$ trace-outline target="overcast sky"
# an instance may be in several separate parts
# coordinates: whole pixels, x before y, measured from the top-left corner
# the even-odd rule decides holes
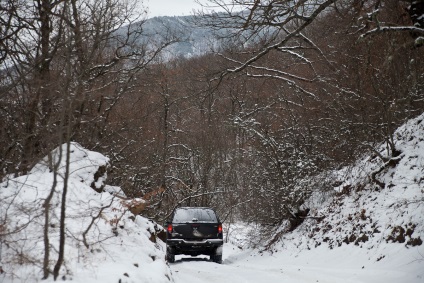
[[[144,0],[144,5],[148,8],[149,12],[148,17],[163,16],[176,16],[189,15],[193,14],[193,9],[198,11],[202,7],[196,3],[195,0]]]

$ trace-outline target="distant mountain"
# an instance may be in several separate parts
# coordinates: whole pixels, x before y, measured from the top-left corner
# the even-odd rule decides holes
[[[194,16],[189,16],[169,17],[155,17],[147,20],[144,26],[146,34],[158,35],[165,36],[170,33],[179,38],[180,42],[174,44],[167,49],[170,56],[177,57],[188,57],[201,55],[206,53],[212,49],[218,47],[218,41],[212,30],[205,28],[196,27],[194,23]]]
[[[156,48],[165,42],[169,42],[170,38],[176,41],[165,49],[165,58],[175,58],[179,57],[188,58],[194,56],[199,56],[219,47],[219,42],[214,31],[208,28],[199,27],[195,25],[195,16],[164,16],[162,17],[156,17],[148,19],[144,22],[134,23],[132,25],[132,30],[140,28],[140,23],[142,26],[142,35],[135,42],[149,44],[151,48]],[[122,35],[124,39],[128,30],[128,25],[118,30],[117,33]]]

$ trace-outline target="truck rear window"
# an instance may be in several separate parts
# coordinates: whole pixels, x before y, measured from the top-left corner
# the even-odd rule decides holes
[[[173,219],[173,223],[199,222],[216,223],[218,222],[215,212],[211,209],[201,209],[193,208],[187,209],[181,208],[176,210]]]

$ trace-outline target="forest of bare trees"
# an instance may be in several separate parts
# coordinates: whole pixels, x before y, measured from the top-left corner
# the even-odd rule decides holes
[[[144,213],[160,222],[179,204],[217,207],[224,219],[231,217],[271,225],[279,223],[296,211],[315,187],[313,177],[327,170],[350,164],[363,153],[373,151],[377,144],[385,141],[390,157],[397,154],[391,136],[395,128],[406,119],[424,111],[423,20],[423,1],[369,0],[231,1],[238,9],[229,9],[228,1],[210,0],[209,4],[227,7],[226,12],[208,15],[197,13],[195,22],[212,30],[228,30],[220,39],[220,47],[201,56],[178,58],[162,57],[162,51],[183,38],[172,32],[149,37],[144,34],[144,16],[136,6],[137,1],[101,0],[43,0],[31,1],[1,0],[0,40],[0,175],[2,179],[26,173],[36,162],[60,144],[75,141],[110,158],[109,182],[123,188],[128,197],[149,196],[149,205]],[[319,184],[324,188],[333,184]]]

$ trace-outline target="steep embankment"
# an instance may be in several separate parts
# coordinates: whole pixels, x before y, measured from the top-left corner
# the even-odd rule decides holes
[[[395,277],[405,282],[423,282],[424,276],[424,113],[418,117],[409,121],[397,129],[393,136],[396,149],[396,156],[389,159],[386,148],[383,144],[374,155],[361,159],[354,165],[329,174],[334,187],[333,191],[324,193],[318,189],[307,203],[310,213],[304,222],[294,231],[285,235],[273,247],[274,251],[288,252],[299,259],[303,258],[311,261],[321,259],[336,266],[350,261],[353,267],[383,269],[392,272],[399,271]],[[379,156],[384,157],[384,161]]]
[[[321,221],[314,220],[308,221],[304,228],[309,227],[308,235],[310,238],[309,243],[315,246],[325,242],[331,247],[339,246],[343,244],[351,244],[368,248],[384,243],[401,243],[407,248],[421,245],[424,238],[424,114],[409,121],[395,132],[394,141],[398,155],[391,158],[387,157],[385,147],[381,146],[379,153],[361,160],[351,168],[345,168],[333,174],[335,195],[323,207],[317,206],[312,210],[312,216],[319,218],[323,217]],[[386,162],[377,156],[383,156]]]
[[[89,151],[72,142],[70,149],[68,191],[66,196],[65,243],[65,260],[60,271],[60,279],[75,282],[169,282],[170,278],[169,270],[164,260],[163,243],[158,241],[154,243],[155,224],[145,218],[131,214],[123,201],[112,194],[104,191],[108,158],[98,153]],[[35,166],[28,175],[10,179],[0,184],[0,282],[40,282],[43,275],[43,264],[45,252],[45,231],[48,236],[50,256],[48,262],[48,268],[51,273],[58,257],[61,205],[65,177],[66,159],[66,144],[51,152],[51,159],[47,157]],[[120,189],[106,186],[106,191],[115,191]],[[50,208],[46,227],[46,207]],[[54,281],[51,274],[44,282]],[[45,203],[52,192],[50,204]],[[53,172],[57,172],[56,179]]]

